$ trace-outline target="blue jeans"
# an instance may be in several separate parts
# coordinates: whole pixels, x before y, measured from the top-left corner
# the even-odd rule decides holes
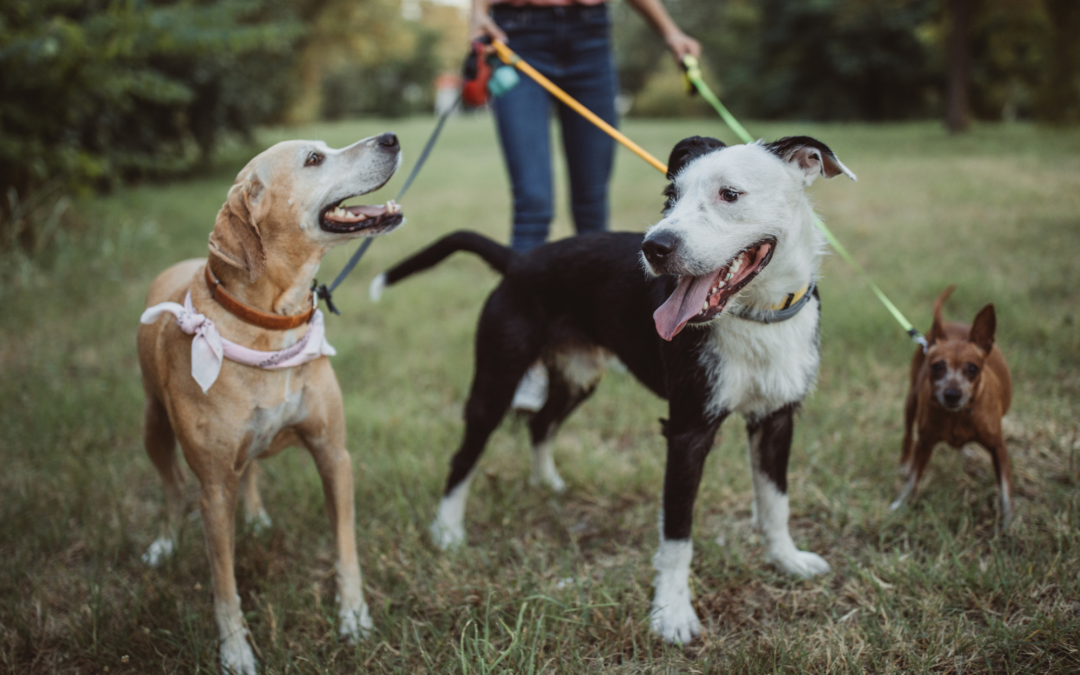
[[[557,105],[569,175],[571,204],[574,226],[578,233],[605,230],[608,218],[608,185],[613,163],[615,140],[554,98],[524,74],[517,86],[492,102],[501,145],[513,188],[513,229],[511,245],[515,251],[525,251],[546,242],[553,213],[553,194],[549,115],[553,101]],[[606,4],[594,6],[544,7],[494,6],[491,17],[507,34],[511,50],[608,123],[616,125],[615,99],[617,82],[610,42],[610,23]]]

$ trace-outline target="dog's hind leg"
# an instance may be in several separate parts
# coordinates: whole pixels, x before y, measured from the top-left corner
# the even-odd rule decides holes
[[[476,340],[476,369],[465,411],[465,433],[460,447],[451,460],[451,469],[436,516],[429,528],[434,545],[445,550],[465,543],[464,516],[469,487],[476,464],[489,438],[509,409],[516,386],[528,367],[539,355],[542,328],[533,325],[525,318],[509,314],[513,309],[501,286],[491,296],[481,317]]]
[[[147,453],[162,479],[165,496],[165,512],[160,535],[150,546],[142,557],[143,562],[156,568],[174,552],[183,508],[183,488],[185,480],[182,468],[178,462],[176,448],[176,438],[165,408],[159,400],[147,394],[144,418],[144,443]]]
[[[787,493],[787,468],[793,433],[794,415],[797,405],[791,403],[761,418],[749,420],[747,424],[758,523],[766,541],[766,558],[786,573],[805,578],[827,573],[830,569],[829,563],[815,553],[799,550],[795,545],[789,531],[789,499]]]
[[[604,355],[598,350],[575,350],[564,354],[558,354],[547,363],[549,374],[549,391],[546,403],[529,421],[532,450],[532,467],[530,481],[531,485],[544,485],[558,493],[564,492],[566,486],[555,466],[552,449],[554,437],[562,423],[571,413],[595,391],[596,386],[604,371]]]
[[[268,531],[273,524],[264,507],[259,490],[258,481],[261,470],[257,461],[249,461],[241,479],[241,493],[244,506],[244,515],[246,524],[257,534]]]

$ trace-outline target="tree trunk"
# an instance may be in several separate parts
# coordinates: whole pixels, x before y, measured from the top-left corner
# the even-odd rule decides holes
[[[1043,0],[1053,33],[1045,79],[1036,96],[1035,116],[1038,120],[1059,124],[1080,123],[1080,46],[1076,37],[1080,34],[1080,4],[1075,0]]]
[[[953,133],[959,133],[967,130],[970,120],[969,90],[970,86],[970,43],[969,39],[973,0],[951,0],[950,4],[952,24],[948,47],[948,74],[945,123],[948,130]]]

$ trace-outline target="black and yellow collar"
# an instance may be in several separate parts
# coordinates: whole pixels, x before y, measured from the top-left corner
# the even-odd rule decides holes
[[[807,303],[815,294],[816,286],[816,280],[812,280],[797,292],[789,293],[784,300],[771,306],[763,308],[752,306],[744,306],[737,309],[733,312],[734,316],[745,320],[768,324],[783,322],[794,317]]]

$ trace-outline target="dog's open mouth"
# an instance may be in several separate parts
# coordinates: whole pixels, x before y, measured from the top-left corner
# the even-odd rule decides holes
[[[370,205],[342,206],[340,201],[327,207],[320,213],[319,224],[323,230],[334,233],[353,233],[362,231],[366,234],[379,234],[389,231],[403,222],[401,208],[394,200],[389,200],[383,205]]]
[[[657,332],[664,339],[669,341],[683,329],[687,323],[697,323],[711,320],[722,312],[730,300],[767,266],[775,249],[776,239],[769,238],[758,242],[743,250],[715,272],[700,276],[681,275],[678,279],[678,285],[669,298],[655,311],[653,316]]]

